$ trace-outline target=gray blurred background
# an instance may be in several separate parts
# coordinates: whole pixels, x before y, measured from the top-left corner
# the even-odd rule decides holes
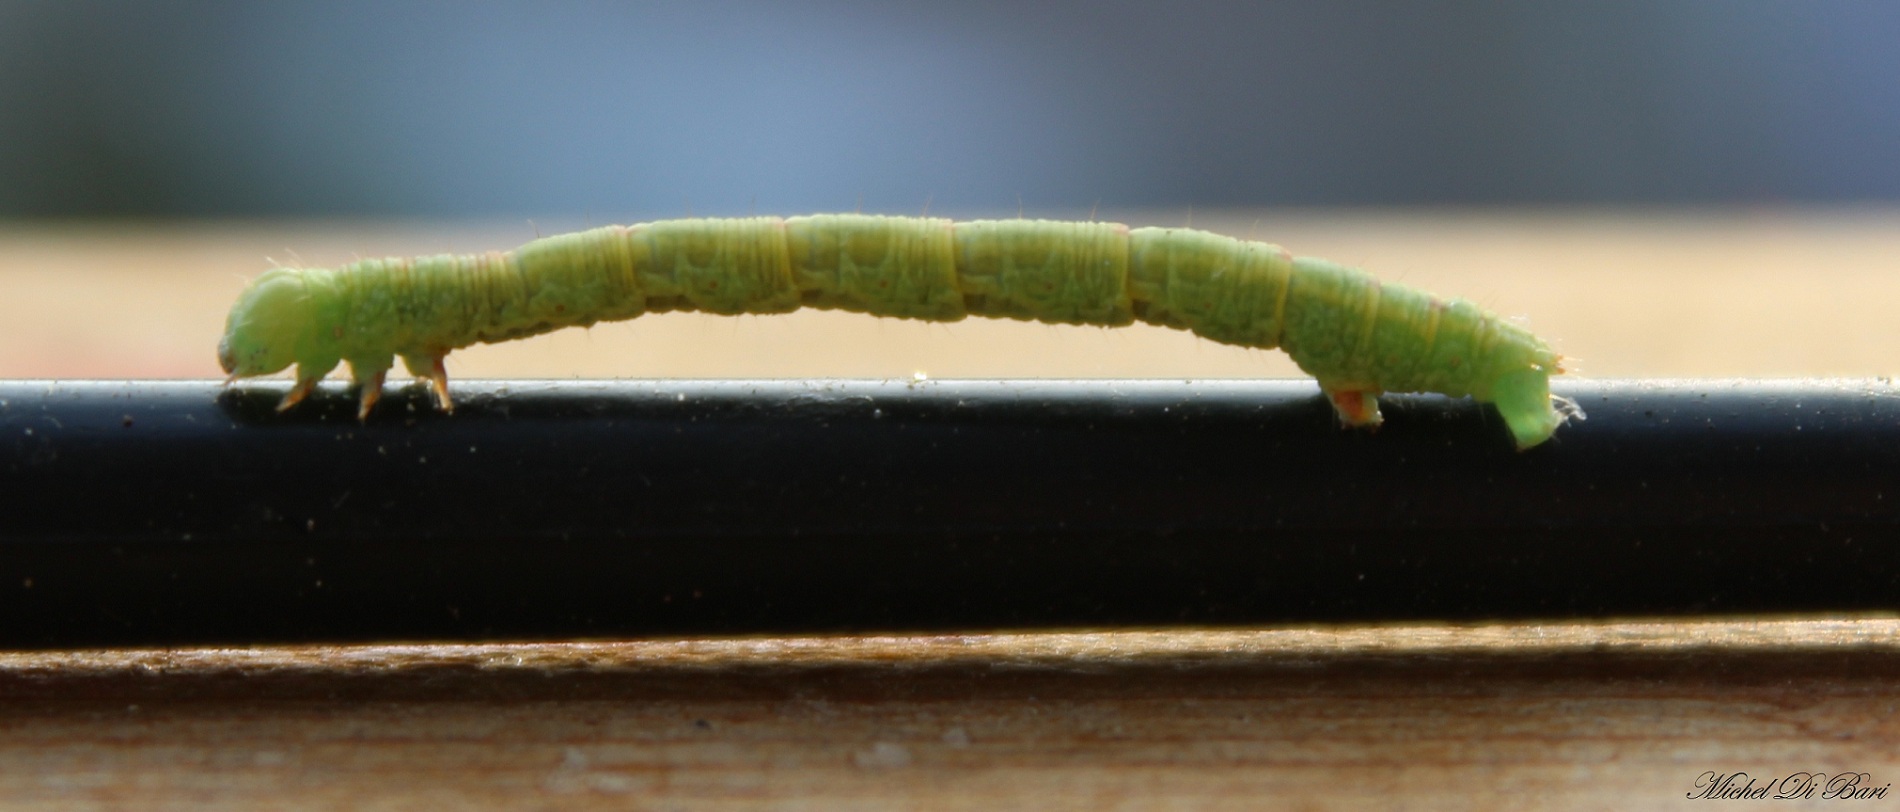
[[[958,2],[428,3],[0,2],[0,217],[398,216],[402,217],[584,216],[602,222],[636,217],[829,210],[981,212],[1266,205],[1670,205],[1767,206],[1900,200],[1900,3],[1886,2]]]

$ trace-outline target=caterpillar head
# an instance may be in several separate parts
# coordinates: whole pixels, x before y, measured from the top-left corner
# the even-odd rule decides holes
[[[244,291],[228,316],[226,330],[218,345],[219,362],[224,371],[234,378],[268,374],[283,370],[298,360],[314,321],[314,302],[301,271],[277,267],[263,274]]]

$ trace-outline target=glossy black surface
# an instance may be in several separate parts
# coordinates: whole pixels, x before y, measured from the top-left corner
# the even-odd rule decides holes
[[[1780,612],[1900,609],[1900,394],[1884,381],[1586,381],[1560,386],[1590,413],[1543,447],[1519,454],[1491,410],[1435,396],[1387,398],[1387,426],[1375,433],[1341,431],[1310,381],[751,381],[457,382],[458,411],[440,416],[413,390],[395,390],[366,425],[339,388],[283,416],[271,411],[282,385],[227,391],[209,382],[0,382],[0,646],[51,646],[307,640],[594,636]]]

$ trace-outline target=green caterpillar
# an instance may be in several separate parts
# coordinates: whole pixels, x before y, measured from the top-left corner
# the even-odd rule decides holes
[[[1317,381],[1347,426],[1372,427],[1382,422],[1376,396],[1385,391],[1430,391],[1495,404],[1520,449],[1542,444],[1567,417],[1583,417],[1573,402],[1550,395],[1547,377],[1561,372],[1560,357],[1534,335],[1464,300],[1447,300],[1319,259],[1293,256],[1279,246],[1182,228],[1136,228],[1114,223],[1019,220],[971,221],[844,214],[787,218],[683,219],[595,229],[534,240],[514,252],[364,260],[337,269],[275,268],[255,280],[234,305],[218,348],[220,364],[233,381],[297,366],[296,383],[277,408],[285,410],[302,400],[341,361],[349,361],[364,418],[379,398],[393,355],[430,384],[441,410],[452,409],[442,358],[453,349],[658,312],[781,313],[808,306],[949,322],[973,315],[1113,327],[1138,321],[1186,329],[1216,342],[1284,350]]]

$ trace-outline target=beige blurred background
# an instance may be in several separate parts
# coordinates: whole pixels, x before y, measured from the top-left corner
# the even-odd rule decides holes
[[[1282,243],[1296,253],[1326,257],[1447,296],[1462,296],[1524,323],[1572,359],[1576,373],[1587,377],[1889,375],[1900,357],[1900,208],[1741,211],[1593,211],[1295,210],[1101,213],[1133,225],[1183,225]],[[491,250],[589,223],[496,224],[290,223],[73,224],[16,222],[0,228],[0,355],[0,378],[218,378],[214,349],[228,307],[246,281],[273,263],[330,266],[359,257]],[[1143,326],[1106,329],[978,319],[942,324],[807,311],[788,315],[728,317],[673,313],[464,350],[449,356],[450,373],[456,378],[679,377],[1085,377],[1237,378],[1300,376],[1282,353],[1228,347],[1173,330]]]

